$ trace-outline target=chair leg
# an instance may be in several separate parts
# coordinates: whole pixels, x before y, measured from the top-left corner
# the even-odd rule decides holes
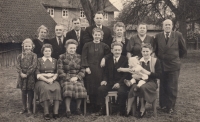
[[[36,111],[36,94],[34,90],[34,92],[33,105],[33,112],[35,115]]]
[[[157,117],[157,115],[156,102],[158,100],[155,99],[152,104],[153,110],[153,116],[156,117]]]
[[[86,104],[87,98],[84,98],[84,115],[86,115]]]
[[[108,103],[109,101],[109,97],[107,95],[105,98],[106,109],[106,113],[108,117],[109,115],[109,107]]]

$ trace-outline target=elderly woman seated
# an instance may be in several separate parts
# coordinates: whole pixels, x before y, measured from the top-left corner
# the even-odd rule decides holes
[[[87,97],[87,93],[85,87],[84,88],[83,78],[85,75],[85,68],[81,67],[81,56],[78,54],[76,54],[76,51],[78,44],[74,39],[68,39],[65,45],[66,51],[66,53],[59,56],[58,65],[58,74],[60,79],[60,83],[62,88],[62,93],[65,100],[66,108],[66,117],[69,118],[71,114],[70,109],[70,107],[71,99],[74,98],[76,99],[77,107],[76,113],[79,115],[81,115],[82,114],[80,110],[81,98],[85,98]]]
[[[59,103],[62,99],[61,98],[61,92],[60,85],[56,80],[58,75],[57,72],[57,60],[51,57],[51,54],[53,50],[52,45],[48,44],[44,44],[42,47],[41,52],[45,55],[41,58],[38,58],[38,63],[36,71],[37,78],[38,80],[36,83],[35,87],[35,91],[39,98],[39,100],[44,106],[44,117],[47,121],[48,120],[50,119],[49,112],[49,107],[50,101],[54,101],[53,117],[55,118],[55,119],[59,117],[58,115]]]

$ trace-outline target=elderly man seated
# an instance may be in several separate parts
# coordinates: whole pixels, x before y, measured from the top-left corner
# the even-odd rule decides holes
[[[114,42],[111,46],[112,50],[111,49],[112,55],[108,55],[110,56],[106,58],[105,67],[105,71],[103,77],[103,82],[102,80],[101,85],[98,89],[98,103],[101,107],[100,112],[99,110],[99,115],[104,115],[105,113],[105,98],[108,93],[108,91],[118,91],[118,99],[120,114],[121,115],[123,116],[125,113],[126,102],[127,98],[128,90],[129,90],[125,83],[124,84],[124,79],[127,78],[128,74],[129,73],[122,72],[118,72],[117,69],[121,67],[128,67],[128,61],[127,57],[121,55],[123,46],[122,44],[118,42]]]

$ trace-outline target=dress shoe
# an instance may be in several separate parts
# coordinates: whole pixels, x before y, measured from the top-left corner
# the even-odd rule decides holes
[[[126,112],[125,115],[125,117],[129,117],[130,113],[131,112]]]
[[[174,110],[172,108],[168,110],[168,112],[169,114],[173,114],[174,112]]]
[[[168,112],[168,111],[167,107],[163,106],[165,107],[161,107],[160,110],[164,112]]]
[[[106,115],[105,108],[106,107],[101,107],[100,111],[96,114],[99,116]]]
[[[70,118],[71,114],[71,112],[69,111],[66,112],[66,117],[69,118]]]
[[[77,116],[78,115],[82,115],[82,113],[80,109],[78,108],[76,111]]]
[[[27,109],[24,109],[20,112],[18,113],[22,114],[29,112],[27,110]]]
[[[46,120],[50,120],[50,116],[51,115],[47,114],[45,115],[44,116],[45,121]]]
[[[146,109],[144,112],[140,112],[139,117],[139,118],[143,118],[146,113]]]
[[[53,114],[53,118],[55,119],[59,118],[59,114]]]

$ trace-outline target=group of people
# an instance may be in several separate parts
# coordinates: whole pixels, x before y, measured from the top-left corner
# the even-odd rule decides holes
[[[147,34],[147,25],[143,23],[138,24],[137,31],[138,33],[130,38],[130,40],[125,37],[125,25],[121,22],[117,22],[113,28],[114,35],[112,37],[110,29],[102,25],[103,21],[103,12],[97,12],[94,16],[95,25],[87,27],[84,32],[80,27],[81,21],[79,18],[72,19],[73,29],[64,36],[64,30],[63,26],[59,24],[55,26],[55,33],[56,37],[52,39],[46,39],[49,30],[42,24],[38,29],[38,38],[33,40],[28,38],[23,41],[22,46],[22,52],[17,58],[17,70],[19,75],[18,80],[18,88],[21,88],[22,96],[23,109],[20,113],[26,113],[31,114],[31,107],[33,99],[33,91],[35,92],[44,108],[44,119],[50,120],[49,107],[53,100],[53,118],[58,118],[59,116],[58,112],[60,103],[64,101],[66,108],[66,118],[71,116],[70,104],[73,97],[76,101],[76,114],[81,115],[82,113],[80,108],[82,98],[87,98],[91,110],[99,115],[105,115],[105,98],[109,91],[117,91],[118,93],[117,102],[120,114],[123,116],[129,116],[132,106],[138,96],[140,101],[139,108],[139,117],[143,117],[145,114],[145,102],[153,103],[157,97],[157,91],[158,86],[157,79],[160,79],[160,87],[159,100],[161,109],[173,114],[177,96],[178,84],[178,78],[180,70],[180,60],[187,52],[184,40],[181,33],[172,31],[172,21],[168,19],[163,22],[163,32],[156,34],[155,39]],[[128,102],[126,106],[126,101]]]

